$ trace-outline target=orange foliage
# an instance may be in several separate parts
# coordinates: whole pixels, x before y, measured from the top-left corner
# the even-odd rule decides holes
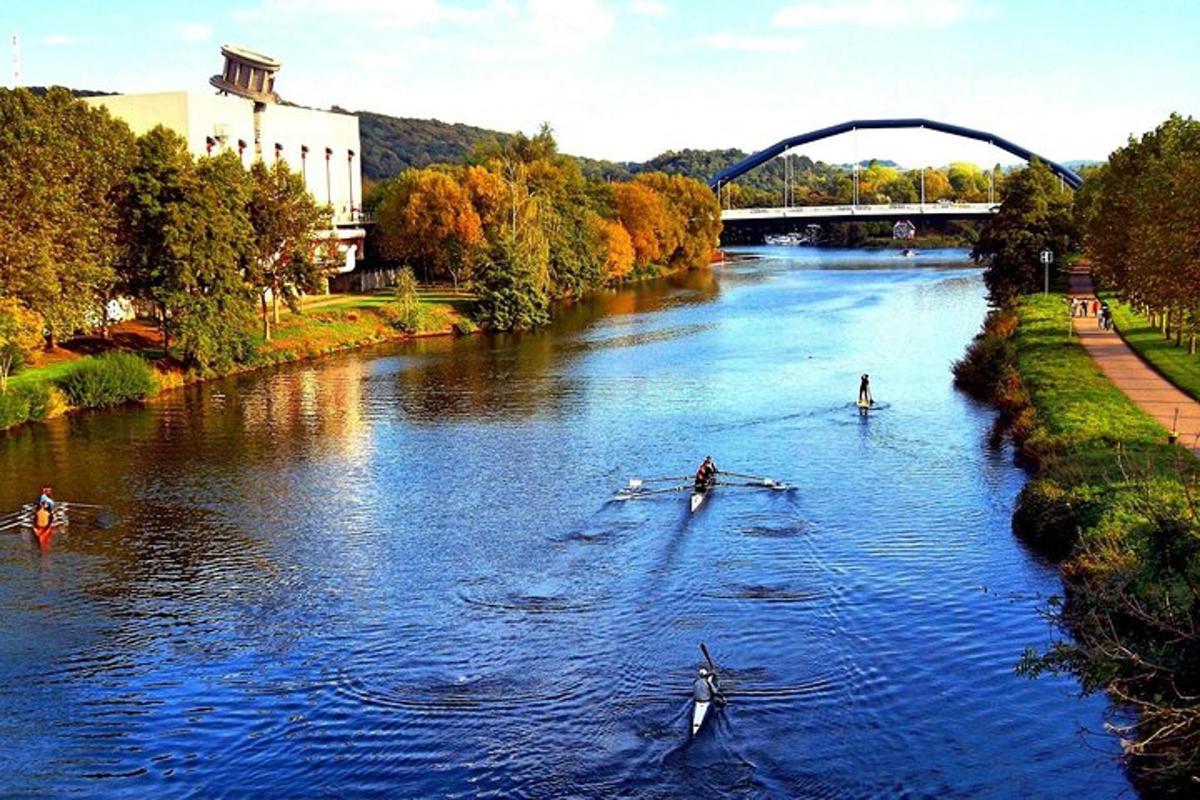
[[[631,235],[619,221],[600,220],[599,225],[605,249],[605,272],[606,280],[613,282],[618,281],[628,275],[632,269],[636,255]]]
[[[613,190],[619,220],[630,237],[635,256],[635,262],[640,268],[660,262],[664,255],[659,233],[669,228],[669,219],[662,198],[654,189],[641,183],[614,183]]]
[[[405,173],[383,200],[377,213],[382,234],[380,244],[385,254],[396,259],[417,261],[426,267],[455,278],[468,260],[471,251],[483,243],[482,224],[469,192],[453,176],[441,171],[426,169]]]

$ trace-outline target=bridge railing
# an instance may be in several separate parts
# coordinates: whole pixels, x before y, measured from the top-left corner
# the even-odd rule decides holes
[[[778,207],[762,208],[725,209],[721,212],[724,219],[739,219],[805,217],[853,216],[870,217],[904,215],[920,216],[959,215],[963,214],[985,216],[993,213],[999,208],[998,204],[986,203],[938,202],[934,203],[906,203]]]

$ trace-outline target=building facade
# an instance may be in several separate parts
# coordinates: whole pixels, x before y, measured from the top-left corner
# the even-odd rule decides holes
[[[247,168],[257,159],[269,164],[281,160],[302,176],[314,201],[330,209],[333,227],[326,235],[336,236],[344,260],[339,269],[347,272],[363,255],[361,152],[358,118],[352,115],[311,109],[279,103],[273,89],[278,62],[246,49],[224,46],[225,70],[209,81],[221,94],[187,91],[101,96],[84,99],[91,105],[106,108],[111,115],[126,122],[135,134],[141,135],[160,125],[184,137],[189,151],[198,158],[229,151],[237,154]]]

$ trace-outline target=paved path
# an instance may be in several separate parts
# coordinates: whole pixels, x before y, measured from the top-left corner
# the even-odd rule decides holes
[[[1175,415],[1178,410],[1177,428],[1182,443],[1200,458],[1200,403],[1181,391],[1146,364],[1115,331],[1105,331],[1098,328],[1097,321],[1089,308],[1089,317],[1073,319],[1073,326],[1082,344],[1106,375],[1139,406],[1169,430],[1175,428]],[[1086,267],[1077,267],[1068,275],[1068,295],[1074,297],[1094,297],[1095,293],[1090,273]]]

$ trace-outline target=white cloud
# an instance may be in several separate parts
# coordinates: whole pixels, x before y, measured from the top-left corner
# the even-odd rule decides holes
[[[213,29],[209,24],[181,21],[173,24],[172,29],[177,36],[184,41],[189,42],[202,42],[211,39],[213,35]]]
[[[70,35],[60,34],[51,34],[42,38],[41,43],[48,47],[63,47],[75,45],[79,42],[79,37]]]
[[[528,9],[530,30],[542,45],[552,49],[569,51],[588,46],[605,39],[611,34],[614,24],[613,16],[599,0],[529,0]]]
[[[666,16],[671,12],[667,5],[659,0],[633,0],[630,4],[630,9],[633,13],[644,16],[661,17]]]
[[[804,41],[800,37],[792,36],[764,35],[713,34],[707,37],[705,41],[710,47],[720,50],[756,53],[772,53],[796,51],[804,47]]]
[[[254,22],[266,20],[293,24],[311,21],[314,16],[357,17],[360,24],[366,24],[374,28],[415,28],[442,23],[461,24],[481,22],[489,13],[485,10],[469,10],[437,0],[264,0],[258,7],[234,12],[234,18],[243,22]],[[507,4],[503,0],[497,0],[492,7],[498,9]]]
[[[779,8],[771,21],[774,28],[805,28],[851,26],[855,27],[942,28],[962,21],[971,16],[973,11],[965,0],[820,0],[816,2],[805,2]]]

